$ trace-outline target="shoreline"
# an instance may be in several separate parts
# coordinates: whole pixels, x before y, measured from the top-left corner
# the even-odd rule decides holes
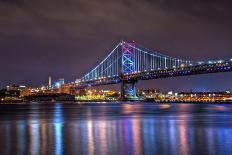
[[[115,101],[109,100],[79,100],[69,101],[65,100],[49,101],[35,101],[17,100],[5,100],[7,101],[2,100],[1,99],[0,104],[33,104],[40,103],[42,104],[47,103],[51,104],[58,103],[71,103],[88,104],[108,104],[112,103],[117,104],[232,104],[232,101],[196,101],[160,101],[142,100],[134,100],[130,101],[114,100]]]

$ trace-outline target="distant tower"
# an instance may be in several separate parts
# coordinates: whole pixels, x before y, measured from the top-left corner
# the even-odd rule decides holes
[[[49,88],[52,88],[52,79],[50,75],[49,77],[48,84]]]

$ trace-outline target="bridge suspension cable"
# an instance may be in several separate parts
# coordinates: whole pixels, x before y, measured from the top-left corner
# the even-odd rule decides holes
[[[191,66],[197,63],[188,60],[180,59],[176,58],[161,54],[161,53],[144,48],[133,43],[128,43],[123,41],[118,44],[115,47],[109,54],[105,59],[104,59],[94,68],[89,72],[82,77],[80,81],[87,81],[102,80],[100,79],[119,77],[120,74],[127,74],[139,72],[145,72],[175,68],[190,66]]]
[[[120,57],[118,49],[120,45],[121,44],[117,44],[116,46],[105,59],[98,64],[100,65],[98,65],[94,68],[88,73],[84,75],[81,79],[81,81],[89,81],[101,79],[113,77],[117,77],[119,74],[119,69],[118,71],[119,65]]]
[[[143,72],[150,71],[167,69],[176,68],[182,67],[191,66],[195,64],[195,62],[188,60],[180,59],[164,55],[160,53],[149,50],[142,47],[136,46],[137,45],[133,46],[132,44],[128,44],[128,46],[132,46],[130,47],[134,49],[134,72]],[[126,42],[125,44],[127,44]]]

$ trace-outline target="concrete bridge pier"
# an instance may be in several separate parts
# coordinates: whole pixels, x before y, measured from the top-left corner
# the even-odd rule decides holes
[[[126,101],[134,101],[138,100],[138,96],[137,98],[135,83],[136,85],[137,80],[131,80],[125,81],[125,80],[121,82],[121,100]]]

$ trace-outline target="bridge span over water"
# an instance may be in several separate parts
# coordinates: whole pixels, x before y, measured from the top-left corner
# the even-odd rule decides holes
[[[177,58],[162,54],[156,51],[150,50],[138,45],[133,42],[128,42],[120,41],[113,49],[104,59],[91,70],[82,77],[79,83],[75,84],[75,89],[80,89],[97,86],[113,84],[121,84],[121,98],[124,100],[137,100],[135,84],[138,80],[146,80],[164,78],[183,76],[202,74],[216,73],[223,72],[228,72],[232,71],[232,59],[225,60],[209,61],[194,61]]]

